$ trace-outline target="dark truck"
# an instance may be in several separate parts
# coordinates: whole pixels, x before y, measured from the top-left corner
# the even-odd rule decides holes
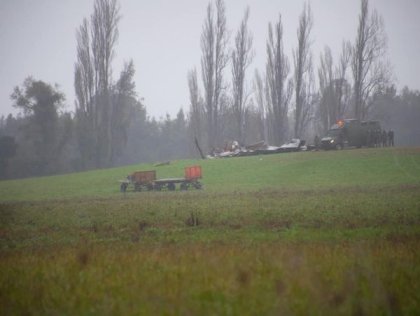
[[[375,143],[376,135],[381,132],[381,127],[379,121],[360,121],[356,119],[346,119],[344,120],[340,120],[329,129],[326,136],[321,139],[321,148],[326,150],[331,149],[342,149],[345,147],[355,147],[359,148],[363,146],[371,146]]]

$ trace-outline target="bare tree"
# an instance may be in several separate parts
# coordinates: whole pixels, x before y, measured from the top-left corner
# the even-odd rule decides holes
[[[193,70],[189,71],[187,76],[190,96],[190,109],[189,113],[190,133],[197,147],[201,149],[198,150],[201,151],[202,137],[202,126],[204,123],[202,119],[203,115],[203,102],[200,93],[198,85],[197,72],[195,68]]]
[[[233,112],[236,119],[237,139],[243,144],[245,140],[244,129],[245,120],[246,104],[245,78],[247,69],[251,63],[253,58],[252,45],[252,33],[251,35],[248,29],[249,8],[247,8],[235,38],[235,45],[231,55],[232,63],[232,76],[233,98]]]
[[[333,83],[334,79],[333,74],[333,59],[332,55],[331,50],[328,46],[326,46],[323,53],[321,53],[320,60],[320,65],[318,71],[320,93],[319,116],[323,132],[324,132],[330,127],[332,122],[335,118],[333,113],[335,100],[334,99],[334,92]]]
[[[93,160],[96,167],[110,164],[112,159],[112,124],[113,112],[116,108],[112,106],[111,90],[112,78],[112,70],[111,65],[118,37],[119,7],[116,0],[95,0],[93,13],[89,22],[85,18],[77,33],[77,61],[75,65],[75,88],[77,100],[76,109],[80,122],[84,126],[80,129],[85,134],[93,135],[82,139],[84,143],[82,150],[90,151],[85,158]]]
[[[101,107],[100,116],[101,123],[100,127],[99,144],[102,152],[99,156],[99,164],[110,165],[112,158],[112,128],[113,108],[110,95],[111,79],[112,72],[111,63],[114,56],[115,47],[118,36],[119,9],[116,0],[96,0],[93,14],[91,18],[92,28],[92,49],[95,68],[95,79],[97,108]]]
[[[131,120],[131,114],[138,101],[137,100],[136,86],[134,80],[135,70],[133,60],[125,63],[123,69],[120,74],[120,76],[114,87],[113,96],[111,105],[112,107],[111,130],[111,161],[114,162],[120,155],[124,149],[128,140],[128,131]]]
[[[75,72],[74,83],[76,98],[76,109],[77,127],[76,131],[79,149],[84,167],[89,168],[95,167],[95,163],[98,149],[98,127],[99,123],[97,106],[94,100],[96,92],[94,81],[94,67],[91,47],[90,30],[89,21],[85,18],[76,33],[77,47],[77,61],[75,64]]]
[[[111,69],[111,63],[115,53],[115,47],[118,37],[118,23],[120,19],[119,10],[116,0],[96,0],[94,6],[94,11],[91,17],[92,49],[94,65],[95,65],[95,86],[97,91],[101,93],[109,90],[110,86],[112,70]]]
[[[224,70],[228,62],[227,48],[228,38],[228,32],[226,26],[225,3],[221,0],[215,0],[216,15],[214,18],[214,10],[211,2],[208,4],[206,16],[201,37],[201,44],[202,56],[201,63],[203,84],[205,92],[205,113],[207,121],[208,137],[208,145],[210,149],[214,148],[218,140],[218,127],[220,100],[224,88],[223,77]]]
[[[313,25],[313,21],[310,4],[306,3],[299,19],[299,26],[297,32],[298,42],[298,46],[296,50],[294,50],[294,62],[295,72],[294,76],[295,94],[295,119],[294,136],[298,138],[302,137],[308,123],[311,117],[311,103],[310,101],[312,92],[311,90],[313,82],[310,78],[313,76],[312,63],[312,57],[310,48],[311,44],[310,39],[310,35]]]
[[[347,80],[347,69],[349,66],[351,51],[351,45],[347,42],[343,42],[342,46],[342,50],[338,64],[334,68],[334,63],[331,50],[327,45],[320,57],[320,63],[318,71],[319,83],[319,94],[320,98],[319,102],[319,106],[317,114],[322,132],[326,132],[330,126],[340,119],[344,117],[350,97],[350,86]]]
[[[94,97],[94,88],[93,84],[94,72],[90,40],[89,29],[89,23],[87,19],[84,19],[82,24],[76,32],[77,44],[77,61],[75,65],[75,78],[74,82],[77,100],[78,101],[77,105],[81,112],[83,112],[93,123],[94,109],[93,99]]]
[[[361,9],[359,17],[359,22],[357,34],[355,42],[353,46],[352,55],[352,69],[354,84],[354,114],[356,119],[364,119],[368,114],[370,106],[369,101],[372,95],[383,87],[389,80],[389,69],[382,60],[386,51],[386,39],[383,21],[375,9],[370,15],[369,8],[369,4],[368,0],[361,0]]]
[[[350,65],[351,55],[351,42],[343,41],[342,45],[342,49],[340,57],[339,63],[336,67],[335,72],[335,77],[336,83],[335,88],[337,96],[337,101],[336,118],[343,118],[347,110],[347,108],[350,98],[350,85],[347,79],[347,71]]]
[[[255,71],[253,85],[255,104],[256,102],[256,107],[259,119],[259,132],[261,137],[264,141],[268,142],[268,109],[267,105],[266,96],[265,85],[263,80],[264,74],[261,76],[257,69]]]
[[[271,22],[268,27],[267,53],[266,76],[266,97],[270,122],[269,126],[271,129],[270,133],[273,137],[273,141],[277,144],[281,144],[287,137],[288,126],[287,117],[289,104],[292,90],[291,80],[286,87],[286,82],[290,69],[287,57],[284,53],[282,40],[283,34],[283,30],[281,20],[281,15],[279,15],[279,20],[275,25],[274,32]]]

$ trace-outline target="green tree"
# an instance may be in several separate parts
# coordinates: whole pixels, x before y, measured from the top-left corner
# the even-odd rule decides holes
[[[55,171],[56,162],[59,158],[62,146],[59,145],[62,139],[59,139],[58,117],[58,109],[62,107],[65,97],[63,93],[59,91],[57,86],[54,87],[40,80],[34,80],[31,76],[24,80],[22,87],[16,86],[11,97],[15,107],[22,110],[26,120],[24,127],[24,132],[32,151],[33,157],[34,170],[35,174],[43,174]]]
[[[7,172],[8,163],[11,158],[12,158],[16,155],[17,145],[14,137],[8,136],[3,136],[1,137],[0,138],[0,178],[7,178],[8,173]]]

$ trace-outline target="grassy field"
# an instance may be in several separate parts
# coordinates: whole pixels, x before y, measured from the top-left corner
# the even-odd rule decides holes
[[[0,315],[20,314],[99,315],[323,315],[327,314],[388,315],[399,314],[412,315],[420,313],[420,148],[392,148],[299,153],[205,161],[178,161],[166,166],[156,168],[158,177],[181,177],[185,165],[200,164],[203,169],[205,190],[184,192],[120,193],[117,181],[133,171],[154,169],[150,164],[51,177],[0,182]]]
[[[103,170],[48,177],[9,181],[0,181],[0,201],[15,201],[63,199],[86,197],[119,197],[119,185],[117,181],[137,170],[157,170],[157,178],[176,177],[182,177],[184,166],[199,164],[203,167],[205,192],[239,192],[265,190],[303,190],[341,188],[373,188],[403,185],[420,184],[420,148],[403,148],[401,149],[372,149],[319,152],[297,153],[255,156],[230,159],[208,160],[189,160],[175,161],[166,166],[154,167],[150,164],[146,164]]]

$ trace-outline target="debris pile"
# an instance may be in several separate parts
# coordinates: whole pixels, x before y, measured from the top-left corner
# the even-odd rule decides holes
[[[265,143],[265,141],[261,141],[254,144],[249,145],[245,146],[240,146],[237,141],[227,143],[223,150],[214,150],[207,158],[211,159],[216,158],[220,158],[239,157],[256,155],[282,153],[289,152],[306,151],[307,149],[305,144],[305,140],[293,139],[288,142],[280,146],[272,146]]]

